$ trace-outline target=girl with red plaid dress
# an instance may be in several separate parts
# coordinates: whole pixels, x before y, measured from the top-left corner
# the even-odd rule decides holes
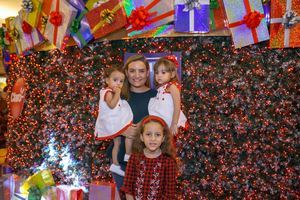
[[[175,190],[176,182],[177,168],[175,156],[175,149],[172,140],[172,135],[165,121],[159,117],[150,115],[143,119],[140,125],[140,133],[136,138],[133,145],[133,153],[131,156],[127,165],[123,186],[121,190],[126,193],[126,200],[131,200],[135,199],[138,200],[151,199],[153,200],[176,199],[176,194]]]
[[[179,65],[177,61],[175,56],[167,56],[159,59],[154,65],[155,79],[158,86],[157,93],[156,97],[150,99],[148,106],[149,114],[154,115],[160,117],[165,120],[165,121],[169,127],[172,134],[174,135],[178,132],[178,127],[186,127],[187,119],[183,113],[180,109],[181,102],[180,97],[180,90],[181,88],[178,79],[177,72],[177,68]]]

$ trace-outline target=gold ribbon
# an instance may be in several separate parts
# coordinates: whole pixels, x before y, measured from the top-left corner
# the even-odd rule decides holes
[[[95,25],[92,30],[92,34],[94,34],[97,30],[101,28],[107,24],[111,24],[114,20],[114,16],[117,11],[123,6],[123,2],[121,2],[117,4],[112,10],[106,9],[103,10],[100,14],[101,18],[100,22]]]

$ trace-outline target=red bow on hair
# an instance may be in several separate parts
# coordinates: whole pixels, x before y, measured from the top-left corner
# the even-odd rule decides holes
[[[60,26],[62,22],[62,16],[59,12],[55,11],[52,11],[50,14],[50,19],[49,19],[51,23],[55,26]]]
[[[172,55],[167,55],[169,56],[165,56],[166,59],[174,63],[177,69],[179,67],[179,63],[176,56]]]
[[[23,21],[22,24],[22,29],[24,33],[29,34],[32,32],[32,27],[25,21]]]
[[[244,22],[248,28],[253,29],[257,28],[258,27],[260,23],[262,18],[264,18],[264,15],[260,13],[257,11],[251,11],[251,12],[244,16],[243,19]]]
[[[157,14],[155,13],[151,13],[143,6],[141,6],[132,11],[128,19],[129,22],[132,26],[134,30],[139,30],[143,29],[143,28],[151,23],[151,20],[148,19],[154,14]]]

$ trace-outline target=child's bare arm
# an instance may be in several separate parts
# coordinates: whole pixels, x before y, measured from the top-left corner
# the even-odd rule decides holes
[[[172,84],[169,88],[169,91],[172,97],[174,106],[174,111],[173,113],[171,126],[170,128],[172,133],[175,134],[177,133],[177,126],[179,118],[180,112],[180,108],[181,102],[180,97],[180,93],[179,88]]]
[[[108,91],[105,95],[105,99],[104,99],[107,104],[111,109],[115,108],[115,107],[117,104],[120,98],[121,89],[119,88],[114,88],[113,92]]]

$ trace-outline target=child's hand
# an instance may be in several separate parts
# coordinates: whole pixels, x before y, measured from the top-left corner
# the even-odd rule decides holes
[[[116,86],[116,87],[113,88],[113,92],[117,94],[120,94],[121,92],[121,88]]]
[[[177,125],[175,124],[171,124],[170,131],[173,135],[176,135],[178,131]]]

